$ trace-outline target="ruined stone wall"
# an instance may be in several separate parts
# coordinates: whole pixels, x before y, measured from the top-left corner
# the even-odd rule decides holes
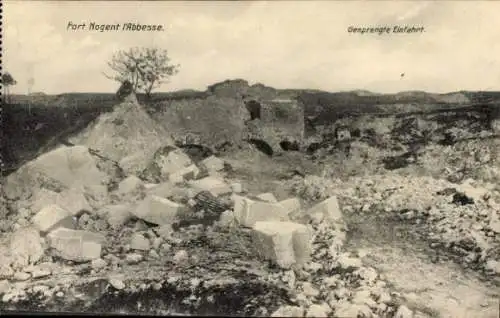
[[[280,142],[285,141],[298,141],[300,144],[304,139],[304,132],[305,128],[304,121],[304,110],[301,104],[294,100],[271,100],[260,102],[261,108],[261,118],[248,123],[247,130],[250,138],[259,139],[263,140],[271,146],[275,152],[281,152]]]
[[[174,139],[180,139],[187,135],[191,136],[200,143],[210,146],[215,146],[226,141],[234,143],[240,141],[243,137],[245,126],[244,122],[250,117],[246,109],[242,100],[229,97],[219,97],[214,95],[201,99],[188,99],[168,101],[164,102],[161,106],[161,111],[155,116],[160,123],[171,133]]]
[[[271,145],[276,151],[280,150],[279,143],[284,140],[297,141],[301,142],[304,137],[304,107],[300,102],[294,99],[279,99],[275,89],[258,84],[250,86],[243,80],[229,80],[210,86],[207,91],[208,97],[169,100],[161,103],[159,113],[154,115],[172,135],[177,140],[182,140],[187,135],[193,140],[208,146],[214,146],[228,141],[237,144],[248,138],[261,139]],[[252,100],[260,104],[261,114],[260,118],[249,123],[250,113],[244,103]]]
[[[208,92],[218,97],[240,98],[245,95],[246,95],[249,87],[249,83],[245,80],[239,79],[233,80],[228,80],[214,84],[208,87]]]
[[[279,136],[295,139],[299,141],[304,138],[304,108],[298,101],[292,100],[280,100],[276,99],[269,101],[265,101],[261,103],[262,109],[261,119],[263,123],[263,126],[275,131],[275,134]]]

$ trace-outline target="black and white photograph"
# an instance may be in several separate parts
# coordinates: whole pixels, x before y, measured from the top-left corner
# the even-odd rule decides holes
[[[66,314],[71,315],[389,318],[500,318],[500,1],[39,1],[3,0],[1,13],[0,212],[0,315]]]

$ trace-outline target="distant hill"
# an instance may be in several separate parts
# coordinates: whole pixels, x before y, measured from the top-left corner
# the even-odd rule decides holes
[[[459,92],[454,93],[438,94],[437,94],[433,96],[438,102],[454,104],[465,104],[473,102],[464,94]]]
[[[359,96],[378,96],[382,94],[372,92],[367,90],[352,90],[354,91],[350,91],[350,92]]]
[[[441,94],[430,93],[423,91],[405,91],[394,94],[383,94],[361,89],[357,90],[338,92],[330,92],[313,89],[278,89],[259,83],[250,85],[248,81],[239,78],[225,80],[208,86],[205,91],[187,89],[169,92],[157,92],[152,95],[152,102],[160,102],[164,100],[195,99],[204,99],[211,95],[222,97],[230,97],[239,96],[243,98],[272,99],[276,98],[289,99],[299,98],[305,105],[306,114],[312,116],[327,110],[334,110],[341,113],[346,111],[363,112],[385,112],[389,110],[391,105],[399,109],[405,105],[409,107],[444,108],[453,106],[500,101],[500,92],[477,91],[479,92],[465,91],[453,92]],[[11,96],[14,102],[19,104],[32,103],[60,107],[94,105],[99,104],[106,108],[111,107],[117,102],[114,93],[66,93],[57,95],[36,94],[36,96],[16,95]],[[145,97],[138,93],[138,100],[143,102]]]
[[[500,101],[500,91],[474,91],[476,92],[470,91],[463,91],[465,92],[461,92],[470,99],[472,103],[481,103],[496,102]]]

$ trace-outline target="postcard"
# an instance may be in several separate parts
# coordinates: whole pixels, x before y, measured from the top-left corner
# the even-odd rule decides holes
[[[48,314],[299,317],[484,317],[499,317],[500,307],[500,1],[26,1],[4,0],[2,8],[0,199],[0,314]]]

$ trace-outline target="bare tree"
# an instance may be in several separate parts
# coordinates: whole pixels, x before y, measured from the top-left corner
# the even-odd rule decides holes
[[[2,74],[1,79],[1,83],[3,87],[4,101],[8,102],[9,100],[10,102],[9,93],[9,87],[17,84],[17,81],[13,78],[11,74],[7,72],[6,72]]]
[[[135,47],[126,51],[122,50],[114,54],[112,58],[108,63],[109,68],[114,72],[114,75],[103,74],[108,78],[123,83],[126,81],[132,83],[134,92],[144,92],[149,100],[152,90],[167,82],[170,77],[178,73],[179,65],[171,64],[167,50],[156,48],[141,48]]]

